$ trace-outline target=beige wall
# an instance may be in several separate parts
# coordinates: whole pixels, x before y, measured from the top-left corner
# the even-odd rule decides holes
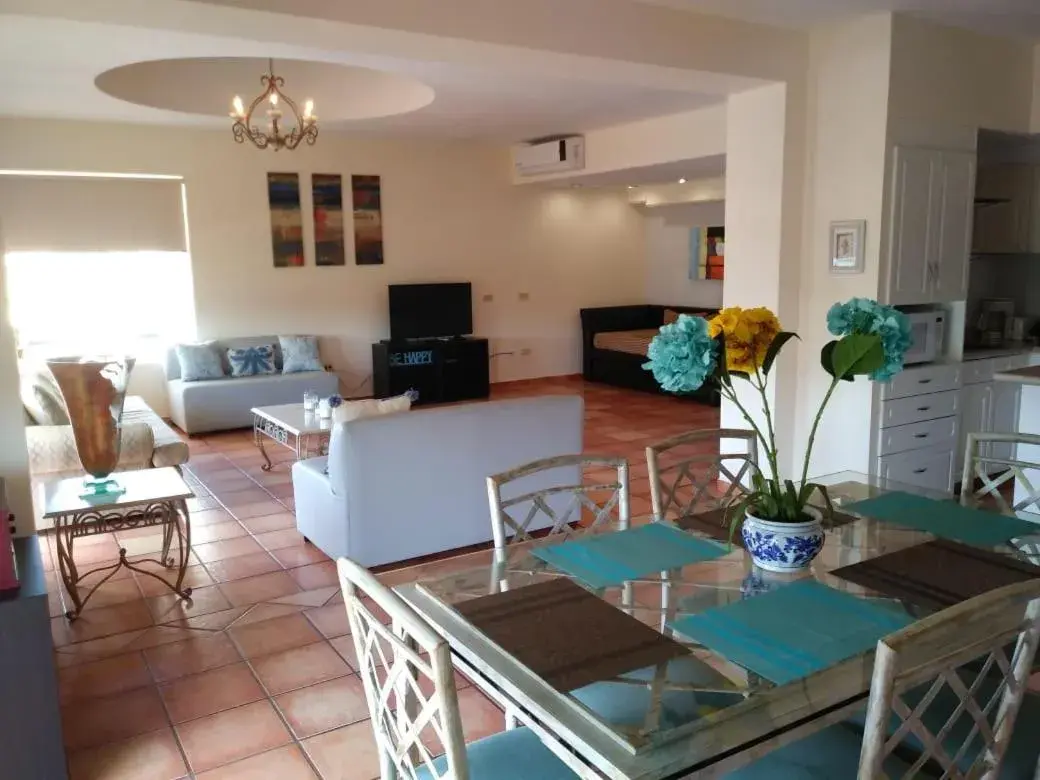
[[[321,335],[324,356],[340,373],[344,390],[367,391],[362,382],[371,372],[370,343],[388,335],[386,285],[393,282],[452,280],[473,281],[475,332],[492,338],[492,350],[517,352],[492,361],[495,381],[579,372],[580,364],[579,307],[637,302],[645,280],[643,218],[621,192],[512,186],[507,149],[466,143],[361,140],[324,135],[315,147],[277,154],[234,145],[229,132],[44,121],[0,121],[0,168],[177,174],[185,177],[199,338],[299,332]],[[307,265],[302,268],[272,268],[266,184],[268,170],[338,173],[361,173],[382,175],[385,266],[367,267],[349,265],[317,268],[313,265],[311,222],[304,218]],[[136,390],[151,387],[153,401],[162,408],[157,370],[141,367]],[[303,175],[303,210],[309,213],[308,177]],[[162,282],[156,279],[156,295],[162,295]]]
[[[30,533],[33,529],[33,515],[29,484],[27,447],[24,432],[24,421],[19,394],[19,384],[14,335],[8,317],[6,282],[3,264],[0,262],[0,475],[5,481],[5,488],[10,510],[14,513],[19,533]],[[3,246],[2,232],[0,234],[0,253]]]
[[[1023,41],[988,36],[896,14],[893,18],[889,118],[889,141],[893,144],[908,144],[974,150],[978,127],[1009,131],[1028,131],[1030,123],[1034,77],[1034,47]]]
[[[692,228],[724,225],[725,206],[721,200],[715,202],[672,204],[645,209],[646,257],[646,300],[650,303],[721,308],[723,293],[723,282],[714,280],[693,280],[689,279],[690,232]]]

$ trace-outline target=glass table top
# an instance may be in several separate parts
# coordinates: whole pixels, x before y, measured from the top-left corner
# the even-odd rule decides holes
[[[872,660],[869,652],[806,679],[778,687],[736,662],[671,630],[670,624],[677,619],[745,599],[756,598],[798,580],[813,579],[833,589],[901,611],[914,620],[930,612],[924,605],[898,600],[860,586],[832,573],[835,569],[931,541],[934,535],[861,516],[847,508],[853,503],[897,490],[938,500],[952,500],[945,494],[853,472],[842,472],[811,480],[826,485],[836,509],[857,517],[856,521],[826,531],[825,546],[808,571],[797,575],[770,574],[752,566],[748,552],[734,545],[722,557],[672,570],[667,581],[651,576],[595,592],[603,599],[684,645],[686,652],[680,659],[564,693],[551,688],[478,631],[452,606],[476,598],[567,576],[531,554],[534,547],[560,543],[557,537],[509,547],[507,561],[496,562],[492,551],[471,556],[474,567],[447,575],[435,575],[398,587],[398,591],[446,637],[457,656],[491,683],[533,708],[535,717],[546,717],[549,725],[602,761],[600,768],[625,766],[623,777],[666,777],[676,766],[695,767],[701,761],[825,709],[855,699],[864,700],[869,688]],[[992,550],[1012,558],[1040,563],[1040,524],[1036,535]],[[603,713],[605,701],[626,703]]]

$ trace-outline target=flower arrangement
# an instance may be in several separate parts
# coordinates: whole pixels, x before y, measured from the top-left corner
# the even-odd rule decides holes
[[[344,401],[344,399],[341,395],[337,394],[333,394],[327,398],[327,402],[330,409],[335,409],[341,405]]]
[[[821,495],[829,516],[833,509],[825,487],[808,482],[808,470],[815,437],[826,406],[840,383],[864,374],[875,381],[887,381],[903,368],[903,357],[911,342],[909,321],[902,312],[869,299],[854,298],[847,302],[833,305],[827,314],[828,331],[837,338],[827,343],[821,351],[821,365],[832,378],[811,426],[799,481],[780,478],[773,415],[768,399],[767,385],[771,369],[782,348],[798,334],[783,330],[777,316],[767,308],[726,307],[710,320],[682,314],[675,323],[664,325],[651,343],[644,368],[651,371],[664,390],[675,393],[692,393],[708,381],[716,383],[722,396],[734,404],[754,432],[765,453],[770,470],[768,478],[761,470],[752,474],[752,487],[731,509],[731,535],[745,511],[770,522],[802,523],[813,518],[805,509],[816,492]],[[736,380],[748,382],[762,400],[763,424],[756,422],[735,390]]]

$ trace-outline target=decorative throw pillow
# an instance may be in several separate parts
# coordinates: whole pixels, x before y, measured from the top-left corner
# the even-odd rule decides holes
[[[343,403],[333,411],[333,419],[335,423],[349,422],[358,419],[383,415],[406,411],[410,409],[412,402],[412,395],[406,394],[385,399],[367,399]]]
[[[313,336],[278,336],[283,362],[282,372],[286,374],[292,373],[324,370],[320,358],[318,348],[317,338]]]
[[[67,425],[70,421],[62,394],[50,370],[45,366],[23,369],[20,387],[21,401],[26,412],[37,425]]]
[[[177,344],[174,349],[179,363],[181,379],[185,381],[193,381],[219,379],[225,376],[223,366],[218,352],[211,344]]]
[[[227,356],[233,376],[237,377],[263,375],[276,373],[274,355],[274,345],[262,345],[253,347],[231,348],[227,349]]]

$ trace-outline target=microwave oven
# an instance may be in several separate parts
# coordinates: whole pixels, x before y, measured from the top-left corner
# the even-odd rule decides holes
[[[905,354],[903,362],[907,365],[929,363],[937,360],[942,357],[945,332],[945,325],[946,315],[943,311],[932,310],[928,311],[906,312],[911,328],[911,345]]]

